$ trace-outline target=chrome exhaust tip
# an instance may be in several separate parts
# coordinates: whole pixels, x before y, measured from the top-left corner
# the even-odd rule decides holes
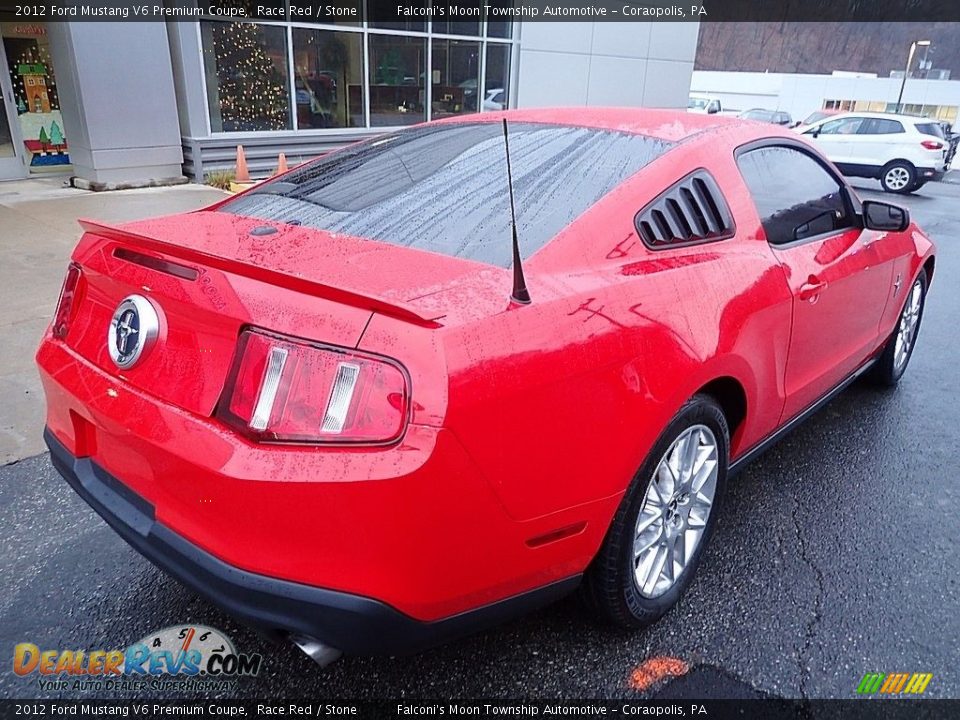
[[[329,665],[339,658],[342,654],[341,650],[329,646],[312,637],[301,635],[291,634],[289,638],[298,648],[321,667],[325,667]]]

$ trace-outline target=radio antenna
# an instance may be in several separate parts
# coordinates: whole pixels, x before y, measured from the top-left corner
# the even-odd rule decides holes
[[[512,300],[521,304],[529,304],[531,299],[526,286],[523,270],[517,231],[514,197],[508,135],[507,120],[503,117],[503,133],[505,147],[512,230],[513,270],[513,283]]]

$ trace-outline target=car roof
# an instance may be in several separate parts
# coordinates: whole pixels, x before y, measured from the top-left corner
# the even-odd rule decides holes
[[[684,110],[610,107],[582,107],[524,109],[493,112],[449,118],[437,121],[441,123],[500,121],[504,118],[509,122],[519,122],[567,125],[641,135],[675,143],[705,132],[737,125],[743,121],[735,117],[689,113]]]
[[[833,115],[818,122],[840,119],[846,117],[859,117],[871,119],[884,119],[900,121],[905,123],[928,122],[940,122],[935,119],[921,116],[881,112],[853,111],[846,111]]]

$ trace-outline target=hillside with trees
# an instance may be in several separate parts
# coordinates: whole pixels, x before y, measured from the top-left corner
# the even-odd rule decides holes
[[[699,70],[759,71],[794,73],[817,73],[828,74],[835,70],[870,72],[886,78],[892,70],[903,70],[912,40],[932,40],[928,57],[933,67],[951,70],[951,79],[960,79],[960,24],[944,22],[920,23],[865,23],[753,22],[749,23],[701,22],[695,67]],[[925,54],[922,47],[914,59],[912,71],[918,73],[918,60]]]

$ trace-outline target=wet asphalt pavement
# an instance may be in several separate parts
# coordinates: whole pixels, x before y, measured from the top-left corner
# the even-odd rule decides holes
[[[587,698],[637,697],[630,684],[631,671],[647,658],[664,655],[717,670],[702,693],[720,694],[715,677],[730,677],[727,692],[749,694],[752,690],[790,697],[851,697],[865,672],[931,672],[927,697],[960,697],[960,479],[956,476],[960,417],[957,327],[960,311],[960,185],[931,184],[903,201],[939,245],[939,257],[917,349],[899,389],[883,392],[858,382],[730,484],[719,526],[694,585],[678,607],[654,628],[628,635],[596,627],[573,598],[499,628],[409,659],[345,658],[323,671],[291,647],[267,643],[168,577],[125,545],[58,477],[44,454],[0,469],[0,697],[94,697],[92,693],[46,693],[9,671],[13,644],[28,641],[46,648],[122,648],[159,627],[194,622],[223,629],[243,652],[260,652],[266,660],[259,678],[241,680],[223,697],[406,698],[554,697]],[[882,193],[866,190],[862,196],[881,198]]]

